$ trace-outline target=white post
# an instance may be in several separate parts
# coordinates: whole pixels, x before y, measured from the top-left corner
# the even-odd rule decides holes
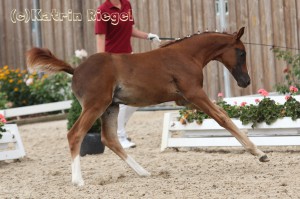
[[[226,7],[225,0],[219,0],[219,4],[220,20],[221,31],[227,30],[226,29],[227,26],[226,21]],[[229,76],[230,75],[228,70],[225,67],[223,71],[224,80],[225,96],[226,97],[231,97],[231,88]]]

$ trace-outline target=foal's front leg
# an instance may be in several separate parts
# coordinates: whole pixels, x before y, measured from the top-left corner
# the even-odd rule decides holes
[[[192,90],[185,93],[185,96],[187,99],[189,101],[199,108],[211,117],[218,122],[218,124],[228,130],[244,147],[244,148],[252,154],[259,157],[260,162],[265,162],[269,161],[267,155],[257,148],[247,136],[245,133],[241,132],[228,116],[225,112],[220,110],[220,107],[219,107],[213,103],[212,103],[203,90],[198,88],[199,89],[192,89]],[[197,90],[197,92],[193,91]]]

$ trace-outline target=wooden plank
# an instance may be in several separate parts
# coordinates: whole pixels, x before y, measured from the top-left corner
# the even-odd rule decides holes
[[[205,88],[206,92],[210,98],[216,99],[217,94],[220,90],[219,84],[215,82],[219,82],[219,75],[216,61],[211,61],[205,68],[204,78],[206,79],[207,83],[207,88]],[[215,6],[215,2],[213,1],[203,1],[204,26],[205,30],[207,29],[210,31],[215,31],[216,29],[216,19]]]
[[[248,21],[249,21],[248,7],[247,0],[237,0],[235,6],[236,4],[236,13],[237,19],[236,17],[237,25],[237,30],[242,27],[245,27],[245,32],[242,38],[240,39],[244,42],[249,42],[250,40],[250,30]],[[247,54],[247,64],[249,73],[251,78],[253,78],[253,73],[252,69],[251,56],[250,45],[245,44],[245,46]],[[238,88],[238,87],[235,81],[234,80],[232,84],[236,89],[240,89],[240,91],[242,95],[251,94],[253,93],[252,87],[251,85],[244,89]]]
[[[14,54],[15,50],[15,46],[14,37],[12,36],[14,32],[16,32],[15,28],[15,24],[10,21],[10,15],[9,11],[14,9],[14,6],[13,1],[5,1],[4,6],[5,10],[4,11],[4,18],[6,22],[5,25],[5,45],[6,57],[7,59],[5,65],[8,65],[10,68],[15,67],[15,58]]]
[[[155,30],[150,30],[150,11],[149,9],[145,9],[149,7],[149,1],[147,0],[137,0],[137,7],[139,8],[134,11],[135,12],[137,13],[135,19],[134,17],[135,23],[135,27],[136,27],[140,30],[147,32],[154,31],[155,33]],[[150,50],[151,48],[150,44],[149,42],[145,40],[135,39],[139,44],[139,51],[137,52],[145,52]]]
[[[271,0],[266,0],[262,1],[259,1],[260,12],[260,16],[261,20],[260,27],[261,43],[264,44],[272,44],[274,43],[273,38],[273,32],[272,13]],[[263,85],[265,89],[270,91],[273,90],[274,86],[275,86],[276,74],[274,69],[275,65],[275,61],[274,54],[270,48],[270,47],[263,46],[262,49],[262,59],[263,57],[262,64],[263,74],[265,74]]]
[[[5,25],[6,20],[0,20],[0,38],[2,45],[0,45],[0,67],[3,67],[6,63],[7,58],[6,53],[7,49],[5,49],[6,43],[6,38],[5,40],[6,34],[6,23]],[[0,16],[5,16],[5,10],[4,1],[0,1]]]
[[[285,33],[286,32],[282,30],[285,30],[284,17],[283,0],[272,0],[272,17],[273,31],[273,35],[274,45],[277,46],[286,46],[286,44],[285,37],[286,39]],[[284,76],[282,73],[285,67],[286,67],[286,63],[284,61],[276,59],[275,61],[276,71],[276,81],[277,83],[285,81],[284,80]]]
[[[262,56],[261,58],[262,53],[261,48],[263,48],[259,45],[250,45],[251,59],[251,65],[252,69],[251,73],[252,81],[252,91],[254,92],[261,88],[264,88],[264,79],[269,82],[269,78],[268,75],[270,74],[264,74],[262,68]],[[261,28],[259,14],[259,0],[252,0],[248,1],[248,6],[250,19],[249,20],[250,37],[250,43],[256,43],[260,44],[261,40],[260,35],[261,35],[260,28]]]
[[[17,59],[17,57],[24,57],[23,44],[24,39],[23,38],[23,34],[19,34],[23,32],[22,24],[24,24],[24,22],[17,22],[14,27],[14,30],[16,31],[13,32],[14,36],[13,35],[14,40],[15,41],[13,41],[15,45],[14,44],[15,49],[14,54],[16,59],[14,60],[14,64],[13,68],[18,68],[22,66],[21,62],[22,64],[23,59]],[[18,10],[22,11],[24,10],[23,1],[17,1],[19,2],[13,1],[15,5],[13,6]]]
[[[21,69],[22,70],[26,70],[27,68],[26,63],[26,59],[25,55],[26,51],[28,51],[32,46],[33,41],[32,38],[32,29],[30,21],[29,23],[22,23],[22,32],[23,36],[22,47],[22,53],[20,59],[22,59],[21,64],[22,65],[17,67]],[[26,1],[25,0],[26,4],[24,2],[23,9],[28,8],[32,8],[32,1]]]
[[[181,11],[181,3],[180,5],[181,0],[170,0],[170,18],[172,19],[171,22],[171,37],[179,38],[183,36],[181,28],[181,20],[180,20],[182,12]]]
[[[203,0],[192,0],[192,10],[193,26],[193,32],[195,33],[199,31],[199,32],[203,32],[205,30],[203,26],[204,26],[203,21],[203,11],[202,13],[203,7]]]
[[[83,24],[84,30],[83,34],[84,36],[84,47],[87,51],[89,56],[90,55],[96,53],[96,38],[94,30],[95,22],[89,22],[85,20]],[[89,9],[94,9],[96,10],[101,4],[103,2],[95,1],[87,0],[89,1],[83,1],[84,13]],[[85,13],[84,16],[86,15]]]
[[[180,1],[181,7],[181,15],[182,33],[184,36],[191,35],[195,32],[193,32],[192,24],[193,26],[192,11],[192,4],[191,0],[187,0],[183,1]]]
[[[42,45],[43,47],[50,49],[53,53],[55,49],[54,44],[54,36],[53,25],[53,21],[42,21],[41,23],[42,41]],[[40,1],[40,6],[43,12],[51,12],[51,8],[53,8],[53,1]]]
[[[300,28],[300,1],[296,1],[297,13],[297,18],[296,16],[297,22],[297,30],[299,30]],[[300,49],[300,31],[298,31],[298,47],[296,48]],[[300,50],[298,50],[298,53],[300,53]]]
[[[66,60],[70,60],[71,57],[74,56],[75,52],[74,43],[73,23],[74,22],[65,20],[64,22],[63,20],[63,26],[64,32],[63,36],[65,49],[65,55],[64,59]],[[60,2],[64,3],[62,5],[62,11],[63,13],[67,13],[68,11],[68,9],[72,9],[73,3],[73,1],[68,0],[64,0]],[[91,38],[90,36],[89,38]]]
[[[169,0],[163,0],[165,1],[160,1],[159,10],[159,26],[160,24],[159,29],[160,30],[159,35],[161,37],[170,37],[171,33],[171,22],[170,11],[169,4],[170,6]]]
[[[68,60],[68,59],[65,55],[65,47],[66,47],[64,38],[63,34],[64,35],[66,31],[70,31],[70,30],[67,30],[63,27],[65,23],[69,23],[68,22],[64,22],[68,19],[64,19],[63,21],[56,21],[52,24],[53,26],[54,42],[54,51],[56,55],[60,58],[64,60]],[[53,1],[53,8],[55,8],[57,12],[64,13],[68,11],[66,10],[70,8],[64,8],[62,5],[61,1]],[[74,31],[71,31],[72,32],[74,33]]]
[[[237,32],[240,27],[237,24],[237,19],[236,4],[236,0],[228,0],[228,8],[229,12],[228,15],[227,30],[230,34],[231,33]],[[231,95],[234,96],[240,96],[242,93],[242,88],[238,87],[234,78],[230,74],[230,79]],[[222,89],[223,93],[225,89],[223,87]]]
[[[296,4],[295,0],[286,0],[283,2],[284,8],[284,16],[285,22],[284,20],[285,25],[286,39],[286,46],[290,48],[297,48],[298,46],[298,34],[299,30],[297,27],[297,15]]]
[[[160,29],[159,8],[159,0],[150,0],[149,3],[149,20],[150,30],[149,32],[158,34],[160,33]],[[148,45],[150,45],[150,50],[157,48],[155,44],[151,45],[151,44],[148,40]]]

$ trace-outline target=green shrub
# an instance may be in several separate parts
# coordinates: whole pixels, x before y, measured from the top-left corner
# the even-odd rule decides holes
[[[70,107],[68,115],[67,119],[68,121],[67,126],[68,130],[70,130],[79,117],[81,113],[82,109],[80,104],[74,95],[72,97],[73,103],[72,101],[71,108]],[[88,132],[93,133],[102,131],[101,130],[101,124],[100,119],[98,119],[91,128]]]
[[[283,74],[285,77],[285,81],[282,83],[277,84],[275,85],[276,91],[280,92],[281,93],[289,93],[289,86],[292,85],[293,85],[299,88],[300,86],[300,54],[297,54],[293,55],[292,52],[278,49],[274,48],[273,51],[274,52],[277,59],[286,61],[287,67],[284,69]]]
[[[25,70],[21,71],[18,69],[9,69],[8,65],[3,67],[4,68],[0,68],[0,91],[4,94],[1,98],[6,100],[5,104],[9,104],[9,106],[3,106],[4,101],[0,102],[0,107],[3,108],[19,107],[24,106],[39,104],[61,101],[68,99],[70,99],[71,95],[70,86],[71,78],[66,74],[61,73],[50,76],[44,75],[41,77],[36,73],[29,73]]]

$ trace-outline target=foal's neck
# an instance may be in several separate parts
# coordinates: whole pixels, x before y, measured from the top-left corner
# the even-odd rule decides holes
[[[218,33],[206,33],[196,38],[189,44],[188,44],[192,50],[193,57],[195,57],[202,65],[202,67],[205,67],[210,61],[215,60],[216,57],[223,53],[227,46],[231,45],[232,43],[232,39],[231,35],[229,35]]]

